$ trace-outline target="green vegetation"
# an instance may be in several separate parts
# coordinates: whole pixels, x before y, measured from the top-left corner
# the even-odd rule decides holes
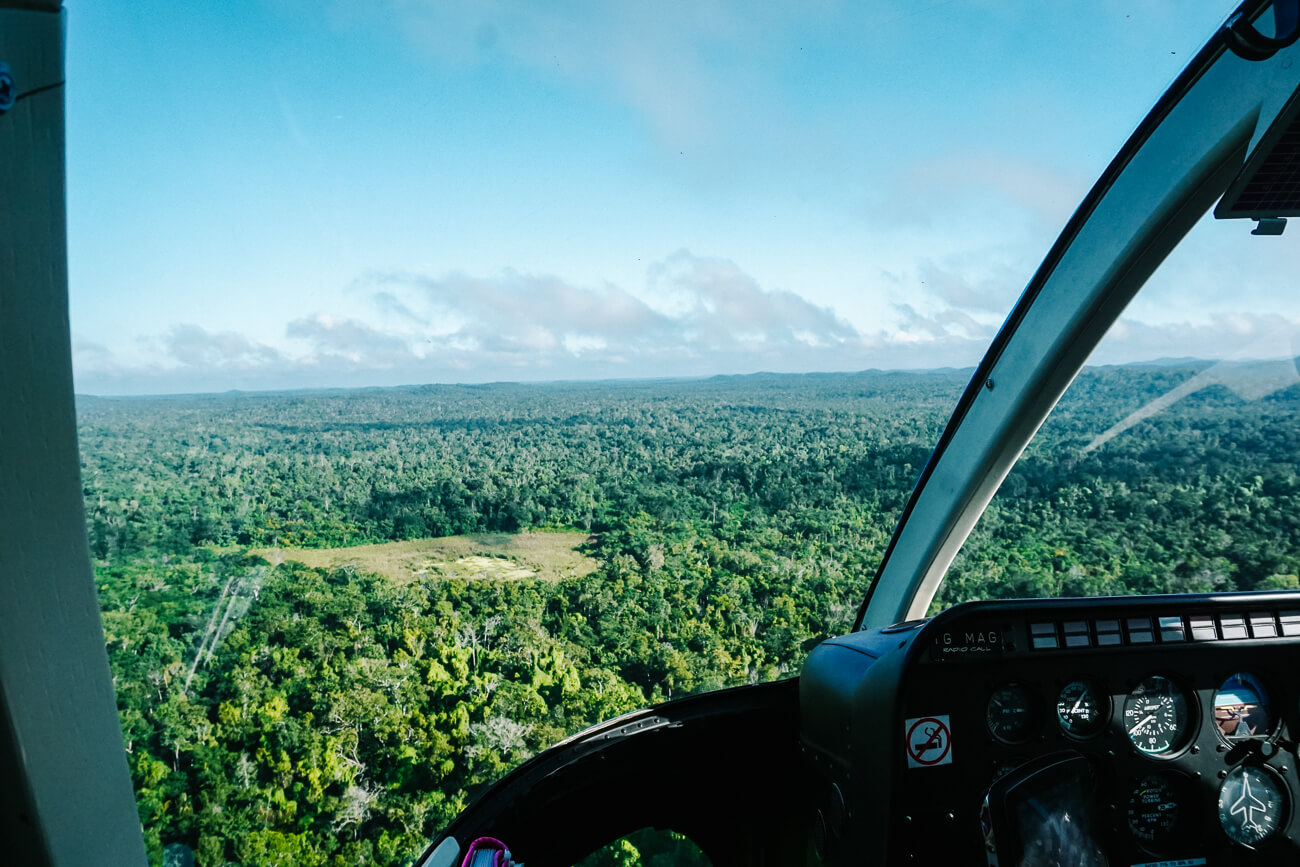
[[[85,397],[79,404],[88,528],[141,817],[155,863],[169,842],[192,846],[200,866],[403,864],[488,783],[559,738],[625,711],[692,692],[792,676],[817,640],[849,629],[902,507],[969,373],[730,377],[688,382],[471,386],[114,400]],[[1194,375],[1199,366],[1105,368],[1085,372],[1012,475],[950,572],[939,603],[984,597],[1295,586],[1300,569],[1299,387],[1247,401],[1221,384],[1196,392],[1089,452],[1094,436]],[[612,863],[658,863],[662,845],[629,841],[596,857]]]
[[[646,828],[628,835],[583,860],[578,867],[708,867],[710,862],[690,840],[681,834]]]

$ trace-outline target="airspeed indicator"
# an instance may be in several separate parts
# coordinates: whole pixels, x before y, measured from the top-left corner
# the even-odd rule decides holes
[[[1191,733],[1187,699],[1183,692],[1169,679],[1159,676],[1152,676],[1143,680],[1126,698],[1123,709],[1124,726],[1130,740],[1139,751],[1147,755],[1160,756],[1175,752],[1184,745]]]

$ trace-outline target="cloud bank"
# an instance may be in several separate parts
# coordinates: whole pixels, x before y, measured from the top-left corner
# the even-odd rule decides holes
[[[346,313],[310,311],[285,323],[279,340],[261,341],[234,331],[211,331],[196,323],[181,323],[138,341],[140,360],[132,362],[101,342],[75,341],[74,367],[81,392],[116,394],[388,385],[424,383],[668,377],[759,372],[855,371],[869,368],[920,369],[977,364],[1010,302],[1006,280],[965,281],[951,270],[926,262],[911,285],[867,327],[788,290],[766,288],[729,259],[697,256],[682,250],[648,267],[644,290],[637,294],[617,285],[580,286],[559,277],[508,270],[489,277],[453,272],[436,276],[404,272],[375,272],[358,279],[349,293],[358,303]],[[1214,316],[1208,323],[1149,324],[1121,319],[1094,356],[1093,363],[1113,363],[1195,355],[1206,358],[1283,357],[1292,352],[1300,324],[1281,315]]]
[[[855,370],[873,366],[929,367],[974,363],[990,331],[959,310],[926,316],[903,304],[887,311],[876,329],[857,328],[828,307],[812,303],[793,291],[765,288],[732,261],[680,251],[649,267],[644,290],[637,294],[617,285],[579,286],[558,277],[507,270],[491,277],[454,272],[436,276],[402,272],[375,272],[355,282],[350,293],[359,303],[346,314],[314,310],[287,322],[275,345],[232,331],[213,332],[195,323],[179,324],[141,341],[145,361],[131,364],[100,343],[78,342],[74,354],[79,389],[92,393],[156,393],[211,390],[404,384],[429,382],[687,376],[779,370],[788,371]]]

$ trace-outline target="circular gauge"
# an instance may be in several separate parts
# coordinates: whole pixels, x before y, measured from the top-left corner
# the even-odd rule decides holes
[[[1180,749],[1191,734],[1191,729],[1186,696],[1171,680],[1160,676],[1152,676],[1143,680],[1126,698],[1123,709],[1124,726],[1130,740],[1141,753],[1154,756],[1165,755]]]
[[[1017,684],[1009,684],[994,691],[989,699],[987,707],[987,725],[990,733],[997,739],[1007,743],[1017,743],[1025,741],[1030,735],[1032,728],[1032,698],[1025,688]]]
[[[1247,672],[1233,673],[1219,688],[1214,697],[1214,716],[1216,727],[1223,738],[1230,743],[1267,737],[1272,729],[1272,717],[1267,694],[1257,678]]]
[[[1105,725],[1107,714],[1107,698],[1089,681],[1073,681],[1065,686],[1058,695],[1056,706],[1056,714],[1061,727],[1067,734],[1080,738],[1094,735]]]
[[[1130,833],[1150,850],[1158,852],[1174,839],[1181,817],[1182,805],[1180,787],[1168,777],[1163,775],[1149,775],[1137,782],[1131,792],[1128,803],[1127,818]]]
[[[1252,848],[1272,836],[1285,822],[1288,807],[1284,783],[1271,772],[1262,767],[1250,766],[1239,766],[1227,775],[1221,786],[1218,801],[1219,820],[1224,831],[1233,841]]]

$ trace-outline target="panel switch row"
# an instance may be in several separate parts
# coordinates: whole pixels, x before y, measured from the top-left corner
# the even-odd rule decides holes
[[[1227,615],[1165,615],[1154,618],[1143,616],[1120,619],[1076,620],[1057,622],[1044,621],[1030,624],[1030,647],[1035,650],[1067,649],[1163,643],[1202,642],[1300,636],[1300,611],[1286,611],[1277,616],[1269,612]]]

